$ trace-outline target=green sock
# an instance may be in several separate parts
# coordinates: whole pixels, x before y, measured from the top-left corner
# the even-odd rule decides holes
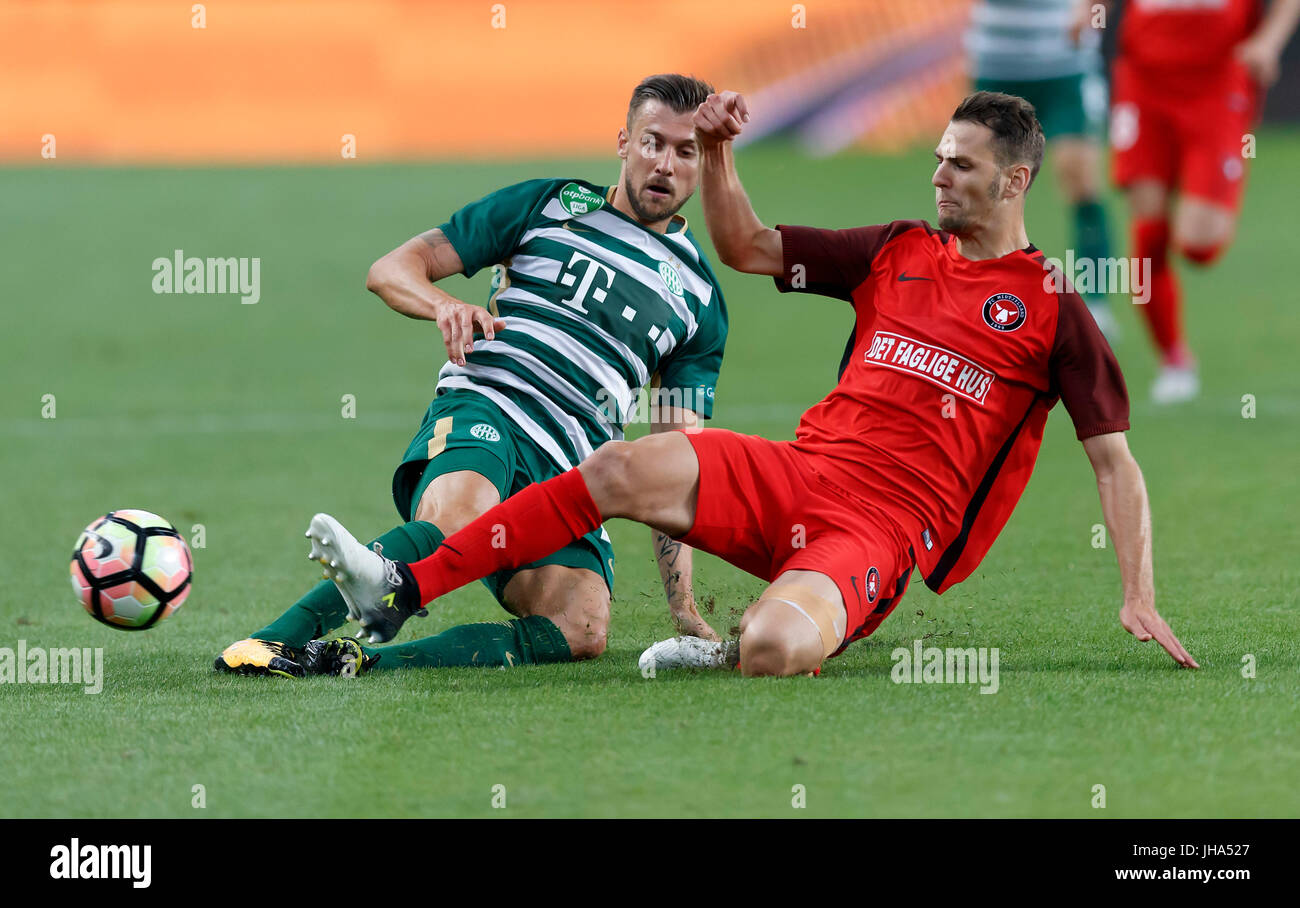
[[[482,667],[511,666],[572,661],[571,651],[561,631],[550,619],[538,615],[496,623],[483,623],[455,626],[437,635],[402,644],[379,647],[363,647],[367,656],[381,657],[369,670],[415,667]]]
[[[311,640],[324,636],[347,621],[347,605],[332,580],[321,582],[295,603],[282,615],[266,627],[253,633],[254,638],[284,643],[298,648]],[[417,561],[433,553],[445,538],[442,532],[430,522],[413,521],[389,531],[377,539],[386,557],[405,562]]]
[[[1111,255],[1107,217],[1104,205],[1096,199],[1079,202],[1073,208],[1075,246],[1078,258],[1091,260],[1095,267]],[[1092,292],[1083,295],[1088,303],[1094,305],[1104,305],[1107,301],[1104,293]]]

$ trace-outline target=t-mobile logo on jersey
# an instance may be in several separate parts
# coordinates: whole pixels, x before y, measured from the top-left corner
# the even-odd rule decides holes
[[[869,348],[864,355],[864,361],[918,376],[982,405],[995,378],[995,373],[965,357],[942,348],[889,332],[877,331]]]

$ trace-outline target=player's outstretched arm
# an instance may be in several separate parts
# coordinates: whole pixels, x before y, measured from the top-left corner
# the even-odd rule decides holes
[[[375,262],[367,274],[367,289],[379,296],[391,309],[409,317],[436,322],[443,336],[449,359],[458,364],[464,365],[464,353],[472,350],[476,331],[491,340],[496,331],[504,329],[506,323],[493,317],[486,309],[464,303],[437,287],[432,283],[453,274],[463,273],[464,267],[458,253],[440,229],[434,228],[404,243]]]
[[[695,132],[702,151],[701,199],[708,230],[721,262],[741,272],[778,276],[783,273],[782,241],[779,231],[764,226],[757,216],[740,182],[735,165],[731,140],[740,134],[749,117],[743,96],[729,91],[711,95],[697,109],[694,119]]]
[[[1141,641],[1155,639],[1181,666],[1200,668],[1155,609],[1149,502],[1141,470],[1130,452],[1123,431],[1088,437],[1082,442],[1096,475],[1104,518],[1117,553],[1123,589],[1123,605],[1120,612],[1121,625]]]
[[[693,560],[691,548],[652,528],[652,542],[673,624],[678,634],[715,641],[721,640],[716,632],[699,614],[693,591]],[[650,432],[685,431],[697,424],[698,417],[693,411],[676,407],[663,407],[651,421]]]

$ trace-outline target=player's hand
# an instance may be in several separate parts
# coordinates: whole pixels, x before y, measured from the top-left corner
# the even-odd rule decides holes
[[[1270,42],[1259,37],[1252,37],[1237,45],[1234,51],[1235,58],[1244,65],[1258,84],[1264,88],[1271,86],[1280,75],[1280,50]]]
[[[716,642],[722,640],[709,624],[699,615],[695,603],[691,602],[670,604],[670,615],[677,633],[682,636],[692,636]]]
[[[1195,668],[1200,667],[1181,644],[1168,625],[1157,612],[1153,605],[1140,606],[1126,603],[1120,611],[1120,621],[1124,628],[1134,635],[1138,640],[1144,642],[1154,638],[1170,655],[1174,660],[1184,667]]]
[[[714,146],[739,136],[745,123],[750,119],[744,98],[738,92],[730,91],[710,94],[697,109],[693,121],[697,139],[706,147]]]
[[[504,320],[494,317],[487,309],[457,301],[439,303],[436,310],[436,322],[442,334],[449,360],[458,365],[465,365],[465,353],[473,351],[473,338],[478,334],[489,340],[493,339],[496,331],[504,330],[506,326]]]

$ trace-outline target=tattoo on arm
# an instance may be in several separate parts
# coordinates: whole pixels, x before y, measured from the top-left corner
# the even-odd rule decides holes
[[[656,532],[654,536],[654,544],[666,595],[671,600],[679,594],[679,585],[682,579],[682,571],[673,569],[682,550],[682,543],[676,541],[667,535]]]
[[[428,248],[421,256],[425,261],[429,279],[434,282],[450,275],[464,272],[464,266],[459,254],[451,242],[440,228],[433,228],[417,236]]]
[[[682,543],[676,541],[664,534],[656,533],[657,557],[671,567],[675,563],[682,547]]]
[[[434,228],[418,235],[418,237],[434,249],[444,246],[451,245],[443,232],[440,228]]]

